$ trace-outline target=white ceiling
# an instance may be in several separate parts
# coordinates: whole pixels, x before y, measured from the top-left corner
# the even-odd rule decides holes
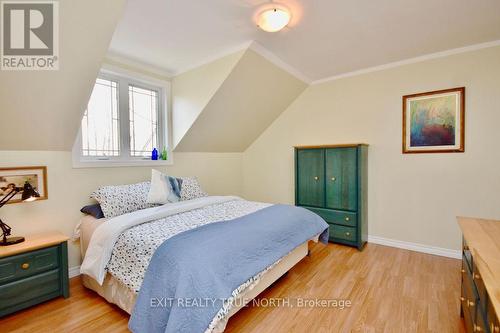
[[[283,61],[312,81],[357,70],[451,49],[500,39],[500,0],[283,0],[275,1],[287,5],[292,11],[293,18],[290,26],[278,33],[266,33],[256,27],[252,18],[271,1],[254,0],[128,0],[126,11],[115,32],[110,48],[110,54],[119,55],[164,69],[174,74],[185,71],[243,47],[245,43],[255,41]]]

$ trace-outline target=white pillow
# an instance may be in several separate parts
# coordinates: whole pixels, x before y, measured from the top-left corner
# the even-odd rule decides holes
[[[171,177],[158,171],[159,170],[152,169],[151,186],[150,190],[149,190],[147,202],[151,204],[166,204],[172,202],[178,202],[180,199],[180,186],[178,178]]]
[[[198,181],[197,177],[181,177],[182,182],[181,187],[180,197],[181,201],[189,200],[207,196],[207,193],[202,190],[201,186]]]
[[[92,198],[98,201],[105,217],[109,218],[125,214],[131,212],[151,207],[154,206],[147,203],[147,197],[150,187],[150,182],[144,182],[130,185],[104,186],[95,191],[91,195]]]

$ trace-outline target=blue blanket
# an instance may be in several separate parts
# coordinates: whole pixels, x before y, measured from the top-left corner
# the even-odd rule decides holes
[[[148,268],[128,326],[134,333],[179,332],[187,332],[191,333],[204,332],[223,305],[223,301],[228,299],[235,289],[314,236],[320,234],[320,241],[328,243],[328,225],[321,217],[303,208],[285,205],[274,205],[233,220],[208,224],[176,235],[163,243],[156,251],[152,258]]]

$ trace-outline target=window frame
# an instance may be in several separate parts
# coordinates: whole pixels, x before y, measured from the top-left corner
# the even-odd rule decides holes
[[[143,166],[173,165],[173,157],[170,145],[172,132],[171,121],[170,103],[171,90],[169,81],[157,79],[147,75],[123,69],[119,67],[108,65],[104,65],[101,69],[96,79],[100,78],[117,82],[118,86],[118,103],[120,156],[83,156],[81,118],[78,134],[73,147],[72,156],[74,168],[97,167]],[[151,160],[151,157],[131,156],[130,127],[129,91],[129,84],[140,88],[157,91],[158,97],[158,146],[159,154],[166,147],[168,158],[167,160]]]

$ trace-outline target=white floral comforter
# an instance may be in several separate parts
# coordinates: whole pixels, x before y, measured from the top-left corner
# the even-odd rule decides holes
[[[111,257],[106,267],[107,271],[133,291],[139,292],[147,268],[152,256],[156,250],[164,241],[177,234],[207,224],[217,222],[231,220],[252,213],[260,209],[270,206],[270,204],[247,201],[235,198],[234,200],[215,204],[181,213],[156,220],[152,222],[140,224],[129,229],[120,234],[113,248]],[[195,244],[186,244],[188,247]]]

